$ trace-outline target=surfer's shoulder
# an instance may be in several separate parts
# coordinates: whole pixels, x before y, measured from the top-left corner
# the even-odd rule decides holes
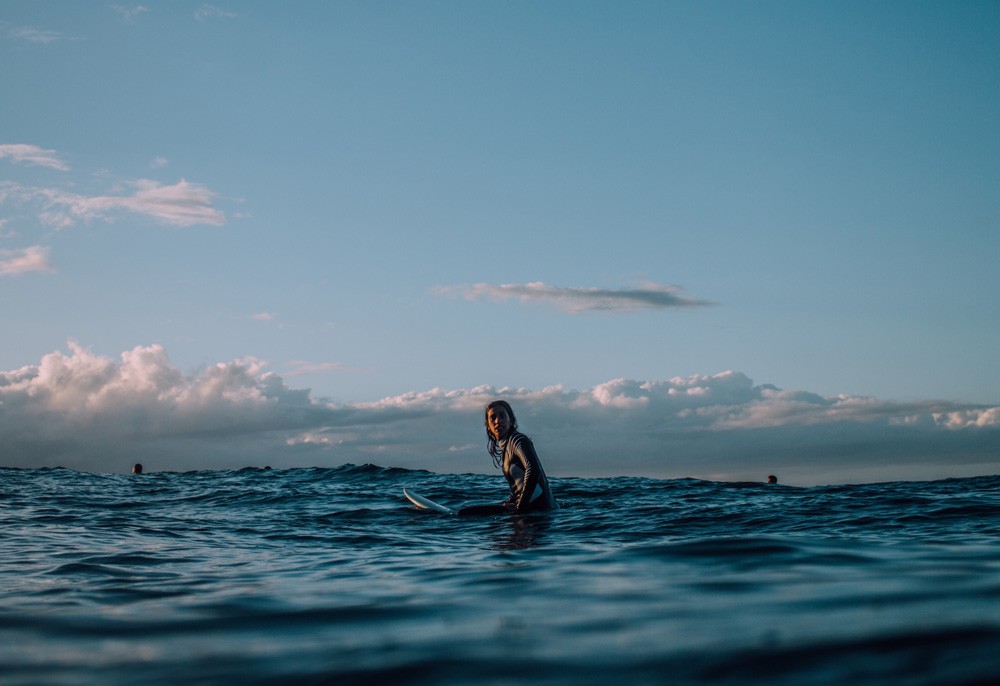
[[[526,435],[518,431],[513,431],[507,438],[507,443],[513,446],[521,445],[525,442],[531,443],[530,438]]]
[[[505,442],[506,449],[514,451],[521,452],[527,449],[532,451],[534,448],[533,443],[527,435],[515,431],[509,436]]]

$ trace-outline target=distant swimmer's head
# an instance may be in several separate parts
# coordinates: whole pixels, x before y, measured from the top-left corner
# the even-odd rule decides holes
[[[770,484],[777,484],[778,480],[776,476],[774,475],[769,475],[767,478],[767,483]]]
[[[135,463],[132,469],[132,474],[142,474],[143,468],[142,464],[140,463]]]
[[[486,408],[485,413],[485,424],[487,431],[488,437],[494,440],[501,440],[509,433],[517,429],[517,421],[511,406],[506,401],[500,400],[491,402]]]

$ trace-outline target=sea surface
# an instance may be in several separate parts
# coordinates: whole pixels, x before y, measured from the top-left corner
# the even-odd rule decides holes
[[[503,476],[439,474],[367,465],[334,468],[97,475],[64,469],[0,469],[0,680],[2,684],[593,684],[1000,684],[1000,477],[802,488],[763,484],[632,478],[552,478],[562,509],[552,515],[460,517],[418,511],[401,496],[404,486],[448,505],[503,500]]]

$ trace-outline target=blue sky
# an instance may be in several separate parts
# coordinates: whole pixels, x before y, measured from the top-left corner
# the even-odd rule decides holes
[[[557,424],[536,402],[554,387],[566,408],[611,386],[634,398],[675,380],[676,388],[711,388],[715,379],[747,378],[758,391],[735,403],[751,417],[771,386],[833,408],[842,396],[898,409],[894,423],[973,412],[979,455],[1000,453],[990,412],[1000,401],[1000,269],[1000,43],[1000,6],[991,2],[756,2],[90,3],[13,1],[0,7],[0,286],[2,427],[15,421],[12,406],[55,396],[110,360],[121,385],[129,351],[152,350],[157,382],[199,387],[213,369],[244,370],[263,389],[279,387],[313,407],[360,412],[419,398],[477,398],[512,388],[537,415],[534,434]],[[51,354],[85,376],[46,377],[47,396],[36,391]],[[456,410],[479,441],[479,421],[463,400]],[[308,463],[341,463],[328,441],[325,453],[300,457]],[[68,407],[55,402],[38,412],[70,422]],[[653,475],[688,475],[677,465],[634,470]],[[556,454],[562,473],[577,472],[568,455]],[[723,464],[705,475],[742,473]],[[328,431],[339,419],[326,417],[315,428]]]

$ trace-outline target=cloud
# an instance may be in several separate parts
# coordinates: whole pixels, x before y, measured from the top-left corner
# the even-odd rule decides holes
[[[38,206],[38,218],[44,225],[55,228],[67,228],[79,222],[96,220],[111,221],[119,213],[129,213],[147,217],[158,223],[172,226],[221,225],[227,221],[224,213],[215,207],[216,194],[201,185],[182,179],[172,185],[149,179],[139,179],[126,182],[126,186],[131,188],[131,193],[116,195],[107,194],[85,195],[53,187],[32,187],[13,182],[0,182],[0,205],[12,200],[25,204]],[[15,163],[24,163],[47,167],[68,172],[70,166],[60,159],[55,151],[28,144],[0,144],[0,159],[6,158]],[[155,158],[151,166],[158,167],[168,163],[164,158]]]
[[[275,319],[275,315],[272,313],[264,312],[252,314],[251,319],[258,321],[271,321]]]
[[[56,155],[55,151],[28,144],[0,144],[0,159],[6,158],[15,163],[24,163],[56,169],[62,171],[67,171],[71,168]]]
[[[329,373],[342,372],[349,369],[346,364],[335,362],[323,362],[319,363],[300,360],[292,360],[287,363],[289,370],[285,374],[286,376],[293,377],[314,374],[325,374]]]
[[[238,14],[234,12],[224,10],[209,4],[204,4],[195,11],[195,18],[200,21],[210,18],[234,18],[238,16]]]
[[[38,29],[31,27],[16,27],[8,30],[8,35],[13,38],[34,43],[47,44],[60,39],[60,34],[56,32],[52,31]]]
[[[488,401],[501,396],[513,403],[521,428],[532,436],[549,472],[555,476],[642,475],[663,478],[682,477],[752,479],[779,472],[784,483],[805,484],[962,476],[1000,472],[1000,408],[946,403],[895,403],[851,395],[826,396],[759,385],[738,371],[651,381],[616,379],[579,392],[555,386],[537,390],[480,386],[466,389],[414,391],[372,402],[335,404],[311,398],[309,391],[292,389],[262,361],[251,358],[212,365],[188,375],[176,369],[162,345],[138,346],[114,359],[97,355],[72,341],[67,352],[47,353],[38,364],[0,373],[0,439],[4,466],[62,466],[99,471],[120,471],[139,460],[154,470],[232,468],[250,465],[301,466],[373,463],[446,472],[489,472],[492,468],[485,452],[481,410]]]
[[[434,289],[439,294],[471,300],[487,299],[496,301],[517,300],[524,302],[534,302],[551,303],[567,312],[578,313],[586,311],[627,312],[642,309],[658,309],[700,307],[715,304],[709,301],[685,297],[678,286],[647,282],[630,289],[613,289],[556,287],[538,281],[525,284],[509,284],[497,285],[482,283],[464,286],[444,286]]]
[[[112,9],[122,15],[126,20],[130,20],[140,15],[151,11],[150,9],[142,5],[138,5],[131,7],[126,7],[121,5],[113,4]]]
[[[0,277],[40,271],[53,271],[48,259],[48,248],[40,246],[32,246],[21,250],[10,250],[0,249]]]
[[[225,215],[213,205],[216,195],[201,185],[190,183],[182,179],[173,185],[164,185],[154,180],[140,179],[129,183],[135,190],[129,195],[104,195],[88,196],[52,188],[37,188],[8,184],[0,189],[0,203],[9,195],[23,202],[36,202],[42,206],[38,216],[46,225],[58,228],[65,228],[75,225],[78,221],[111,220],[119,213],[125,212],[147,217],[160,224],[176,226],[209,225],[221,225],[225,223]]]

